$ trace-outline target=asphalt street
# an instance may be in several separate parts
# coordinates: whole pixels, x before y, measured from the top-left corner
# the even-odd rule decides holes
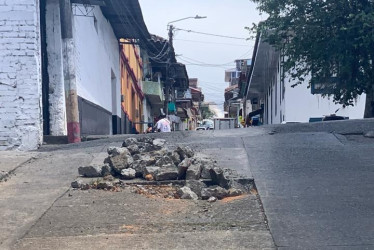
[[[260,195],[275,244],[280,249],[374,249],[374,138],[364,138],[363,133],[374,129],[374,119],[364,121],[360,120],[330,122],[310,124],[297,124],[266,126],[259,128],[239,129],[227,135],[228,131],[214,131],[210,137],[197,139],[204,141],[213,141],[212,148],[225,148],[230,151],[231,144],[240,144],[239,140],[243,141],[248,157],[250,175],[254,177],[256,185]],[[198,147],[203,143],[188,139]],[[231,168],[238,168],[235,164]],[[236,156],[234,150],[232,156]]]
[[[254,179],[262,204],[262,208],[253,197],[228,206],[215,207],[219,220],[217,225],[228,226],[235,218],[242,229],[225,231],[214,228],[208,229],[211,225],[208,220],[199,226],[201,232],[193,232],[195,226],[190,223],[188,207],[200,216],[201,205],[164,204],[171,212],[174,205],[186,214],[186,220],[167,214],[160,227],[171,225],[164,220],[174,221],[175,230],[172,226],[164,233],[150,232],[145,239],[143,234],[120,234],[119,226],[128,222],[128,215],[113,223],[105,213],[123,214],[126,208],[129,215],[134,211],[148,216],[147,207],[131,202],[131,208],[127,201],[136,198],[130,195],[116,198],[117,194],[101,196],[94,193],[70,193],[69,183],[77,177],[76,166],[89,163],[94,155],[104,151],[108,145],[120,145],[126,136],[115,136],[73,145],[45,145],[28,161],[15,169],[7,182],[0,182],[0,206],[2,213],[0,246],[27,249],[37,249],[41,246],[59,249],[80,249],[87,247],[104,246],[109,238],[114,249],[121,249],[124,243],[131,239],[137,248],[166,247],[183,249],[184,245],[196,249],[200,243],[207,249],[226,246],[231,249],[287,249],[374,249],[374,138],[364,138],[363,133],[374,130],[374,119],[362,121],[342,121],[311,124],[292,124],[220,131],[202,131],[155,134],[151,136],[164,138],[172,145],[182,144],[191,146],[195,151],[207,154],[216,159],[221,166],[228,167]],[[159,228],[140,216],[133,219],[139,227]],[[188,244],[170,241],[170,237],[188,239]],[[238,214],[249,217],[243,220],[229,213],[234,209]],[[91,207],[87,215],[87,206],[96,200],[100,201]],[[154,206],[162,207],[163,203],[155,201]],[[263,208],[267,224],[262,221]],[[95,224],[96,218],[104,218]],[[158,240],[156,245],[148,244]],[[107,235],[105,227],[110,229]]]

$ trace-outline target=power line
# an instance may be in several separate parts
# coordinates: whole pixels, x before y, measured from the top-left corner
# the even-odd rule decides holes
[[[194,66],[205,67],[209,67],[227,69],[227,67],[224,67],[220,65],[209,64],[195,63],[182,58],[179,59],[186,65]]]
[[[245,40],[246,41],[251,39],[246,38],[242,38],[230,36],[214,34],[202,32],[195,31],[178,28],[175,28],[175,30],[185,31],[186,32],[200,34],[205,35],[218,37],[225,38],[241,40]]]
[[[211,45],[212,44],[222,45],[231,46],[244,47],[248,47],[248,45],[235,44],[225,43],[210,42],[198,41],[192,40],[178,39],[174,39],[174,40],[186,42],[198,43]]]
[[[228,63],[218,64],[211,64],[204,62],[194,59],[181,55],[180,56],[188,59],[189,60],[195,61],[195,62],[208,65],[212,65],[223,66],[227,66],[225,65],[229,66],[234,65],[234,61],[226,62]]]

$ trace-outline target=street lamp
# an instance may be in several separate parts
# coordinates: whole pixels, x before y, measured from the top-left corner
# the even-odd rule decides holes
[[[169,30],[169,42],[172,47],[173,45],[173,34],[174,26],[169,24],[181,21],[188,19],[203,19],[207,18],[207,16],[203,16],[195,15],[197,16],[192,16],[179,19],[169,22],[168,22],[167,26]]]
[[[173,23],[181,21],[188,19],[202,19],[207,18],[206,16],[202,16],[196,15],[197,16],[192,16],[179,19],[169,22],[168,21],[167,27],[169,30],[169,44],[172,49],[170,50],[169,55],[169,59],[170,59],[168,67],[169,69],[173,59],[173,57],[175,57],[173,45],[173,34],[174,26],[170,24]],[[166,94],[166,103],[165,108],[167,116],[169,113],[168,107],[168,103],[170,98],[169,94],[170,90],[170,88],[172,84],[168,84],[165,86]]]
[[[172,23],[173,23],[184,20],[189,19],[203,19],[208,17],[204,16],[201,16],[197,15],[195,16],[187,17],[180,19],[175,20],[168,23],[167,26],[168,26]]]

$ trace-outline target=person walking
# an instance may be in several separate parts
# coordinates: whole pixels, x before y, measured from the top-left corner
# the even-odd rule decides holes
[[[158,132],[171,132],[171,130],[170,121],[165,117],[167,116],[163,115],[160,120],[156,123],[156,127]]]

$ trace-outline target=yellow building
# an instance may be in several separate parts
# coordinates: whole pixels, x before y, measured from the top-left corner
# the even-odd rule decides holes
[[[140,56],[140,52],[138,47],[132,44],[128,44],[124,43],[121,49],[121,96],[122,102],[121,106],[122,110],[122,120],[123,132],[127,134],[134,133],[141,133],[143,130],[143,123],[142,125],[143,119],[142,108],[144,96],[143,92],[141,88],[142,72],[142,61]]]

